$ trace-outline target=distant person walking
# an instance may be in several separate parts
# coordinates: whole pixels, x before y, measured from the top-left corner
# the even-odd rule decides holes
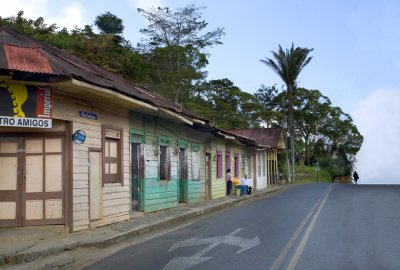
[[[356,185],[359,178],[357,171],[354,171],[353,176],[353,178],[355,182]]]
[[[226,183],[227,191],[227,195],[228,197],[231,193],[232,187],[232,182],[231,169],[227,169],[226,174]]]

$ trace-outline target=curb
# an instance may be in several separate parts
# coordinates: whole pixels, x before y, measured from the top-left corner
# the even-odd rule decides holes
[[[79,242],[72,242],[74,243],[57,245],[50,248],[45,248],[34,251],[28,253],[6,254],[0,256],[0,266],[4,265],[9,266],[19,264],[28,263],[36,260],[42,258],[63,253],[63,252],[75,249],[79,247]]]
[[[295,186],[285,186],[278,189],[257,193],[250,196],[246,196],[222,202],[211,206],[199,207],[199,209],[193,209],[188,212],[181,215],[165,219],[131,229],[109,237],[92,241],[88,240],[83,242],[70,239],[70,243],[57,244],[50,248],[42,248],[38,247],[38,250],[27,253],[9,254],[0,255],[0,266],[9,266],[31,262],[41,258],[60,254],[64,252],[80,248],[80,247],[85,248],[93,247],[100,248],[106,248],[153,231],[157,231],[172,227],[173,225],[182,224],[205,214],[213,213],[225,209],[230,208],[274,194],[285,191],[294,187]]]

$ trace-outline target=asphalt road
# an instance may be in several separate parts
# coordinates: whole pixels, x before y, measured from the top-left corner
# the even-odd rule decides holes
[[[234,208],[201,218],[196,222],[141,243],[130,246],[84,269],[158,269],[162,270],[235,269],[261,269],[265,270],[298,269],[400,269],[400,212],[398,208],[400,204],[400,186],[321,184],[299,185],[285,192],[266,197]]]

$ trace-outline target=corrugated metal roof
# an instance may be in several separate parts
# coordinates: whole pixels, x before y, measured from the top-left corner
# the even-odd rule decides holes
[[[108,72],[100,68],[70,54],[64,51],[27,36],[5,26],[0,26],[0,71],[12,71],[12,75],[14,80],[35,81],[43,81],[56,78],[60,80],[74,79],[111,90],[161,108],[167,109],[181,116],[198,119],[204,121],[207,130],[228,132],[209,125],[209,120],[191,111],[148,89],[134,84],[130,81],[126,80],[119,76]],[[255,145],[254,140],[236,135],[241,142],[251,146]]]
[[[39,74],[46,73],[67,78],[72,78],[115,91],[142,101],[170,110],[183,116],[197,118],[209,123],[207,119],[176,104],[168,99],[150,90],[134,84],[130,81],[126,80],[119,76],[108,72],[100,68],[59,49],[42,42],[29,37],[5,26],[0,26],[0,69],[23,72],[20,76],[27,80],[31,79],[35,81],[40,80],[44,76]],[[27,71],[32,74],[26,74]],[[6,59],[2,58],[6,55]]]
[[[17,70],[30,72],[37,73],[52,73],[52,69],[49,62],[46,57],[41,54],[40,49],[30,48],[23,48],[5,44],[3,47],[5,56],[7,60],[8,68],[13,70]]]
[[[283,135],[282,130],[281,128],[254,128],[252,129],[251,129],[229,130],[229,132],[242,136],[253,139],[257,144],[265,146],[269,146],[275,149],[281,149],[281,146],[279,145],[280,139],[281,139]]]

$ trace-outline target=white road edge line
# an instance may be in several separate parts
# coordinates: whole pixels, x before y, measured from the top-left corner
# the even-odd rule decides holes
[[[309,239],[314,226],[323,207],[329,194],[333,187],[332,183],[328,191],[324,197],[317,211],[313,217],[301,241],[292,258],[289,263],[287,270],[294,270],[296,266],[308,240]]]
[[[305,226],[308,222],[315,210],[321,202],[322,198],[324,198],[329,190],[329,186],[324,192],[322,197],[316,201],[316,202],[307,214],[297,229],[293,234],[288,242],[277,258],[274,262],[270,269],[271,270],[278,270],[296,241],[300,234],[303,230]]]

